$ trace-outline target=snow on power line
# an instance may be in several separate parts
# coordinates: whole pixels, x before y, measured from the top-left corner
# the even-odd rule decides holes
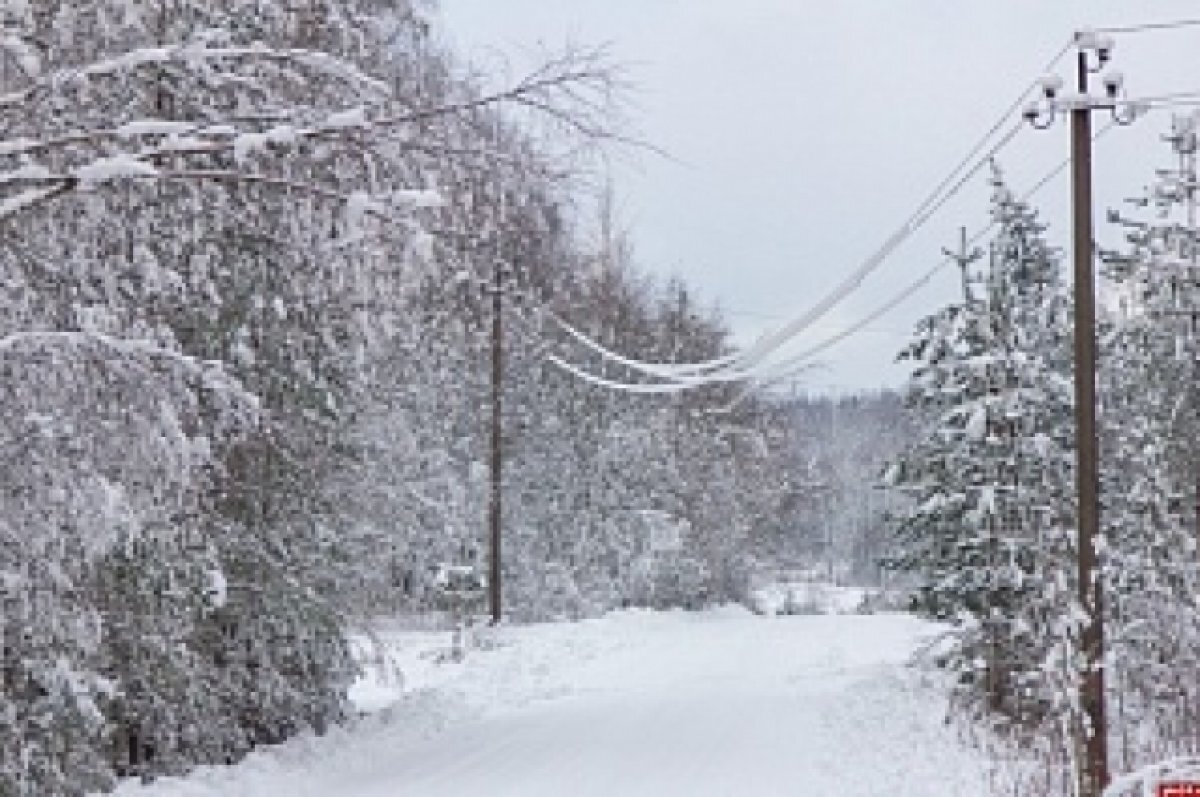
[[[947,266],[955,262],[954,257],[946,257],[938,262],[906,287],[858,321],[782,363],[777,376],[755,381],[753,387],[769,387],[790,378],[798,371],[814,364],[813,358],[844,340],[863,330],[898,306],[928,284],[935,275]],[[1035,183],[1021,197],[1021,201],[1026,201],[1038,193],[1055,178],[1061,175],[1070,162],[1070,158],[1065,158]],[[979,243],[996,225],[993,221],[966,239],[965,245],[968,249]],[[1111,121],[1093,133],[1092,142],[1097,141],[1113,129],[1117,125]]]
[[[685,381],[687,377],[695,377],[719,370],[733,363],[737,358],[737,353],[727,355],[704,362],[679,364],[667,363],[651,363],[623,356],[605,347],[568,323],[548,308],[543,305],[537,308],[574,339],[592,351],[630,369],[652,377]]]
[[[551,361],[582,379],[610,388],[637,392],[669,393],[718,382],[746,381],[764,377],[778,379],[783,371],[769,362],[772,356],[826,315],[862,285],[866,278],[881,267],[894,252],[956,196],[979,170],[1009,144],[1020,132],[1022,125],[1018,124],[996,142],[994,137],[1023,105],[1029,95],[1040,84],[1035,80],[1029,82],[969,151],[917,206],[913,212],[891,236],[825,298],[775,332],[764,335],[746,349],[708,362],[680,364],[649,363],[622,355],[598,343],[557,317],[555,321],[570,335],[596,354],[643,375],[659,381],[651,383],[623,382],[598,376],[555,356]],[[1069,50],[1073,42],[1069,39],[1049,61],[1041,73],[1051,71]],[[920,285],[926,283],[936,268],[919,280]],[[890,309],[903,299],[892,299],[885,308]],[[905,292],[905,298],[917,289],[911,285]],[[848,337],[849,332],[836,339]],[[794,363],[794,358],[783,365]]]
[[[591,350],[614,362],[656,379],[665,380],[655,392],[673,392],[712,383],[748,380],[775,371],[769,359],[792,340],[826,315],[859,287],[905,241],[921,228],[957,194],[978,171],[1015,138],[1021,127],[1015,126],[980,157],[964,175],[959,167],[951,174],[958,177],[948,191],[931,204],[927,200],[870,256],[829,294],[814,306],[775,332],[764,336],[746,349],[706,363],[669,365],[649,363],[624,356],[601,345],[560,319],[557,323]],[[640,393],[647,383],[620,382],[596,376],[572,365],[569,371],[577,376],[584,374],[594,378],[588,380],[615,389],[630,389]],[[561,367],[566,365],[565,360],[555,363]]]
[[[816,356],[866,328],[901,304],[928,284],[937,273],[955,261],[948,257],[941,260],[896,294],[859,320],[842,330],[780,363],[762,367],[726,372],[724,367],[740,362],[744,354],[735,353],[703,363],[679,364],[648,363],[625,357],[606,348],[576,329],[544,307],[540,308],[573,337],[593,351],[619,364],[649,376],[674,380],[666,383],[647,383],[625,382],[595,375],[554,355],[547,356],[556,366],[583,380],[605,388],[640,394],[664,394],[678,392],[706,384],[741,381],[749,383],[746,390],[733,401],[730,408],[744,400],[752,390],[775,386],[814,366]],[[1038,193],[1063,172],[1070,158],[1063,160],[1030,187],[1020,198],[1025,201]],[[967,238],[966,246],[974,246],[994,228],[995,223],[989,223]],[[1116,126],[1111,122],[1095,131],[1091,140],[1098,141]],[[965,184],[991,157],[981,161],[959,181]],[[941,203],[927,212],[936,212]]]

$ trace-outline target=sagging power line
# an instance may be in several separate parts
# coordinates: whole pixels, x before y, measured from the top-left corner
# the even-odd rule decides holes
[[[715,383],[750,382],[761,386],[792,377],[798,368],[809,367],[812,358],[869,326],[876,319],[896,308],[929,282],[949,261],[941,261],[857,323],[779,364],[770,363],[770,358],[845,300],[907,240],[952,200],[978,172],[1016,138],[1023,126],[1018,123],[997,141],[996,135],[1034,91],[1045,86],[1040,79],[1029,83],[960,161],[918,205],[916,209],[879,248],[817,304],[776,331],[766,334],[749,346],[719,358],[697,363],[652,363],[623,355],[599,343],[555,315],[554,320],[567,334],[595,354],[651,381],[627,381],[597,375],[556,355],[548,357],[553,364],[576,377],[605,388],[640,393],[668,394]],[[1154,109],[1200,104],[1200,91],[1187,91],[1122,100],[1122,105],[1135,115]],[[1117,28],[1103,28],[1085,33],[1089,39],[1100,40],[1104,34],[1163,30],[1191,26],[1193,21],[1181,20]],[[1043,73],[1052,72],[1079,41],[1078,33],[1050,58]],[[1034,186],[1025,197],[1031,196],[1064,170],[1069,161],[1064,161]],[[989,226],[970,238],[974,242],[985,236]],[[1100,129],[1093,140],[1107,133],[1111,126]]]
[[[635,382],[614,380],[599,376],[557,357],[552,362],[575,376],[605,387],[636,392],[671,393],[717,382],[745,381],[767,373],[769,358],[844,301],[907,240],[920,229],[966,186],[974,175],[1013,141],[1023,127],[1015,125],[997,141],[995,136],[1015,114],[1039,84],[1036,80],[1029,83],[961,160],[922,200],[896,231],[823,299],[787,324],[740,351],[703,363],[651,363],[622,355],[602,345],[568,324],[560,322],[569,334],[595,353],[655,382]],[[1071,47],[1069,42],[1047,62],[1047,69],[1054,69]]]

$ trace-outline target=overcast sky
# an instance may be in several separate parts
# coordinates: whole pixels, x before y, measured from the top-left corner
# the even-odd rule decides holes
[[[928,0],[737,0],[441,0],[442,33],[464,57],[487,65],[501,53],[517,68],[562,43],[610,44],[616,60],[628,65],[636,86],[634,122],[641,137],[671,153],[672,160],[645,154],[621,159],[613,176],[621,221],[632,235],[639,267],[654,274],[679,274],[707,300],[721,303],[740,340],[746,342],[806,310],[891,235],[1078,29],[1200,17],[1196,0],[1053,0],[1006,0],[955,2]],[[987,180],[981,175],[854,294],[795,344],[798,349],[820,342],[885,302],[937,261],[963,225],[974,231],[986,223]],[[951,268],[885,318],[824,354],[825,367],[802,378],[802,391],[899,386],[906,373],[893,359],[916,321],[952,296],[958,277]],[[1200,89],[1200,27],[1118,36],[1113,67],[1124,73],[1131,96]],[[1096,146],[1096,188],[1099,213],[1135,192],[1170,158],[1156,139],[1169,125],[1169,114],[1161,112],[1107,135]],[[1044,131],[1024,130],[999,157],[1015,190],[1023,192],[1068,153],[1066,125]],[[1067,247],[1067,188],[1065,175],[1037,196],[1054,241]]]

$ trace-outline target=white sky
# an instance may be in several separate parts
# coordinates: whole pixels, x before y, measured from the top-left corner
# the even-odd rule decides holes
[[[610,44],[615,58],[631,68],[638,135],[672,154],[672,160],[644,154],[618,160],[614,177],[621,221],[631,234],[640,268],[659,275],[679,274],[707,300],[721,303],[740,341],[747,342],[806,310],[885,241],[1079,28],[1200,17],[1196,0],[1053,0],[994,0],[988,3],[923,0],[718,0],[441,0],[442,34],[467,58],[485,65],[506,57],[515,71],[562,43]],[[800,388],[815,391],[900,385],[906,371],[893,360],[915,322],[950,297],[958,284],[956,271],[947,268],[934,282],[883,319],[824,354],[825,367],[802,378]],[[939,259],[942,248],[956,244],[960,226],[975,230],[986,224],[986,172],[914,237],[852,296],[795,344],[799,350],[837,332],[892,297]],[[1133,97],[1200,89],[1200,27],[1117,37],[1113,68],[1122,71]],[[1148,182],[1155,167],[1168,165],[1168,151],[1154,141],[1169,125],[1169,114],[1159,111],[1130,128],[1117,128],[1098,143],[1096,157],[1097,218]],[[1023,191],[1067,155],[1067,126],[1060,124],[1048,131],[1024,130],[1000,157],[1015,191]],[[1052,226],[1049,237],[1065,249],[1068,193],[1065,174],[1034,199]],[[1057,72],[1070,78],[1065,60]]]

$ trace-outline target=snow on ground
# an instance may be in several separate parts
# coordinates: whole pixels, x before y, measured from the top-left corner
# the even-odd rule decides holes
[[[625,611],[596,620],[488,630],[485,649],[472,650],[462,662],[438,663],[434,655],[448,643],[448,633],[383,631],[379,638],[405,676],[402,690],[395,676],[366,680],[356,688],[355,697],[371,709],[395,701],[347,728],[256,753],[237,767],[207,767],[186,778],[123,786],[118,793],[127,797],[346,797],[540,795],[802,795],[806,797],[853,797],[886,793],[895,797],[949,797],[985,794],[985,763],[960,746],[943,723],[944,698],[904,663],[936,628],[904,615],[824,615],[765,617],[729,607],[701,613]]]

